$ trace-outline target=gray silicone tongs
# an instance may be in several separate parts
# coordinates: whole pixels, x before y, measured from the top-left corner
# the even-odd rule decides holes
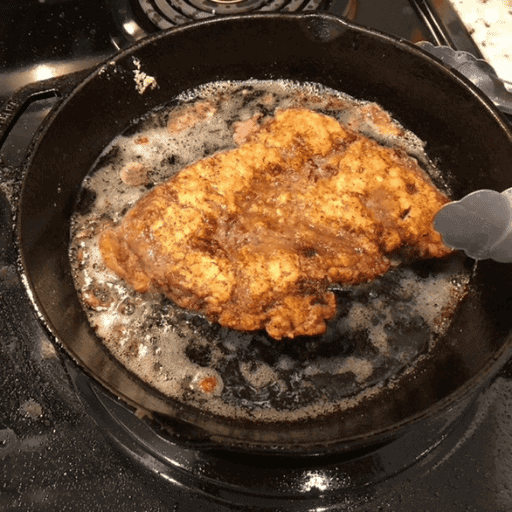
[[[434,227],[441,235],[445,244],[452,248],[462,250],[469,256],[475,259],[490,259],[504,263],[512,263],[512,187],[500,193],[492,190],[476,190],[460,200],[449,203],[440,210],[434,219]],[[467,52],[457,51],[445,46],[435,46],[427,42],[419,42],[419,46],[464,75],[485,94],[503,112],[512,115],[512,93],[507,90],[503,82],[488,63]]]
[[[475,259],[492,259],[499,262],[506,263],[512,262],[512,188],[501,193],[491,190],[478,190],[466,196],[460,200],[449,203],[442,207],[435,217],[434,222],[434,227],[441,235],[445,244],[451,248],[463,250],[467,255]]]

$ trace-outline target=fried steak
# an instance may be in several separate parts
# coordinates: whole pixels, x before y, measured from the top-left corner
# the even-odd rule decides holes
[[[218,153],[188,166],[167,182],[154,188],[131,209],[117,226],[101,233],[100,249],[106,265],[139,292],[158,289],[182,307],[204,313],[211,320],[233,329],[250,331],[265,328],[274,339],[323,333],[336,310],[335,296],[329,288],[334,283],[353,285],[371,280],[383,274],[394,264],[390,257],[422,258],[441,257],[449,253],[432,225],[434,215],[447,200],[430,182],[415,160],[400,150],[387,147],[343,126],[333,118],[306,109],[290,108],[277,111],[274,117],[257,125],[237,149]]]

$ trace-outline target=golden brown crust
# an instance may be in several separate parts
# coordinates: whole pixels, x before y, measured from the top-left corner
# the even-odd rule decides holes
[[[264,328],[275,338],[320,334],[326,330],[325,321],[335,315],[335,296],[327,289],[332,283],[357,284],[379,277],[391,267],[389,256],[405,248],[414,257],[440,257],[450,253],[432,226],[433,216],[447,200],[427,179],[414,160],[397,150],[386,148],[340,125],[335,119],[304,109],[288,109],[281,111],[247,137],[247,141],[236,149],[214,155],[185,168],[173,179],[155,188],[129,211],[119,226],[102,233],[100,248],[106,264],[138,291],[145,292],[151,287],[160,289],[180,306],[205,313],[209,318],[234,329],[253,330]]]

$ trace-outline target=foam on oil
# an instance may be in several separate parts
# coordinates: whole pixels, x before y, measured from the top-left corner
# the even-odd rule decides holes
[[[215,82],[184,93],[168,105],[140,120],[107,147],[85,180],[72,225],[70,254],[77,289],[90,322],[109,351],[131,371],[164,394],[207,411],[227,416],[268,421],[294,420],[324,414],[354,406],[366,397],[374,396],[394,379],[410,369],[431,350],[446,328],[443,314],[454,309],[465,293],[469,279],[456,257],[439,264],[433,271],[413,266],[400,266],[370,284],[337,290],[339,310],[323,336],[277,342],[261,332],[241,333],[212,324],[200,315],[183,310],[158,293],[138,294],[104,266],[98,247],[98,235],[105,226],[115,224],[151,188],[169,179],[189,164],[214,153],[236,147],[235,139],[239,123],[254,119],[257,123],[273,115],[278,108],[303,107],[324,113],[384,144],[404,151],[423,165],[433,180],[439,183],[440,177],[425,155],[424,144],[415,136],[387,118],[377,106],[359,101],[317,84],[299,84],[283,81]],[[135,186],[123,177],[123,170],[134,163],[145,179]],[[169,131],[170,124],[182,127]]]

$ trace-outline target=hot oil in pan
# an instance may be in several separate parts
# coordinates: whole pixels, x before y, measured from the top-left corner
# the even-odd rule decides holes
[[[364,397],[374,395],[399,376],[414,369],[415,364],[429,353],[448,325],[450,317],[467,290],[469,275],[460,256],[399,266],[371,283],[336,290],[338,310],[324,335],[277,341],[262,332],[242,333],[213,324],[198,314],[183,310],[158,293],[138,294],[104,266],[97,246],[98,236],[102,229],[117,222],[147,190],[171,177],[187,165],[218,151],[234,148],[251,126],[273,115],[277,108],[304,107],[330,115],[384,144],[399,147],[418,160],[438,185],[442,184],[440,176],[425,157],[422,142],[393,122],[375,105],[359,102],[337,92],[312,84],[280,82],[212,83],[177,98],[173,104],[149,115],[111,143],[84,182],[73,220],[70,253],[77,288],[89,320],[108,349],[130,370],[168,396],[193,404],[207,411],[229,416],[273,421],[306,418],[354,406]]]

